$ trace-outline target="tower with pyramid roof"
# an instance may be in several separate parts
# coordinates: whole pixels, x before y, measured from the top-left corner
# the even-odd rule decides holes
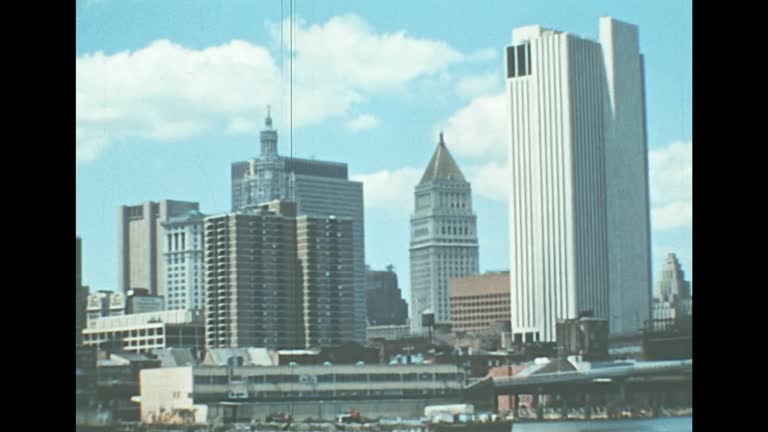
[[[476,218],[472,210],[471,187],[448,150],[441,132],[439,142],[419,183],[415,188],[415,206],[411,221],[410,264],[411,270],[411,332],[415,334],[422,333],[421,314],[430,309],[434,313],[436,322],[447,322],[451,320],[448,287],[448,278],[478,274],[479,258]]]

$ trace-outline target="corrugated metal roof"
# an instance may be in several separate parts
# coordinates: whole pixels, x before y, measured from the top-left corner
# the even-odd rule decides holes
[[[161,362],[161,367],[176,367],[193,366],[197,364],[197,362],[190,348],[168,348],[166,349],[155,349],[153,352]]]

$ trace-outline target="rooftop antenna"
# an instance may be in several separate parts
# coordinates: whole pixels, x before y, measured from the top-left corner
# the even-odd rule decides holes
[[[290,0],[290,72],[290,76],[289,80],[290,84],[290,149],[291,169],[291,173],[293,173],[293,80],[294,58],[294,40],[295,12],[294,8],[295,0]]]
[[[280,73],[281,77],[280,82],[280,89],[281,93],[280,98],[280,124],[283,125],[285,124],[284,111],[284,68],[283,53],[284,55],[284,43],[283,39],[284,27],[284,5],[283,0],[280,0],[280,12],[281,14],[280,25]]]
[[[289,163],[290,167],[289,178],[289,201],[295,201],[295,193],[294,189],[295,177],[293,151],[293,128],[293,81],[294,59],[294,38],[295,16],[295,0],[290,0],[290,72],[289,80],[290,90],[290,126],[290,138]]]

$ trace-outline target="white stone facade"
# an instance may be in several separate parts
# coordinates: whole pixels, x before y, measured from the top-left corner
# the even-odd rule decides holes
[[[479,254],[477,235],[476,218],[472,210],[471,185],[464,177],[447,149],[441,134],[439,143],[421,181],[415,188],[415,209],[411,221],[410,263],[411,269],[411,331],[414,335],[423,333],[421,314],[430,309],[435,315],[435,322],[450,322],[450,303],[448,289],[448,278],[478,274]]]
[[[204,292],[203,267],[203,215],[197,211],[191,211],[184,215],[170,219],[162,224],[162,232],[163,252],[162,256],[165,305],[166,310],[185,309],[202,309],[205,303]]]

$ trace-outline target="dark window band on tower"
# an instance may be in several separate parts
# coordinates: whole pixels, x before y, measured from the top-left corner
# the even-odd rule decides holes
[[[526,56],[526,51],[527,45],[519,45],[515,48],[517,48],[517,65],[518,75],[521,76],[528,75],[527,71]]]
[[[506,48],[507,66],[507,78],[511,78],[523,76],[531,75],[530,64],[531,64],[530,57],[530,46],[529,42],[524,44],[515,46],[510,46]]]
[[[515,71],[515,47],[510,46],[506,48],[507,66],[507,78],[512,78],[516,76]]]
[[[531,62],[531,48],[530,44],[526,44],[526,56],[528,68],[531,69],[532,69]],[[533,73],[529,70],[529,74]]]

